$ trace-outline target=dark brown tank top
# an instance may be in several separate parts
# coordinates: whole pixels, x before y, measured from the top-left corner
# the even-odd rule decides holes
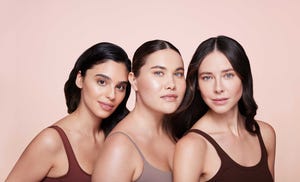
[[[91,175],[82,170],[78,163],[70,143],[65,133],[60,127],[56,126],[51,126],[48,128],[52,128],[56,130],[59,134],[63,142],[64,147],[67,155],[69,166],[69,168],[66,174],[60,177],[54,178],[50,177],[46,177],[41,181],[44,182],[90,182],[91,180]]]
[[[256,165],[248,167],[240,165],[231,158],[218,144],[211,136],[204,132],[200,130],[196,129],[192,129],[188,132],[194,132],[202,136],[208,140],[213,146],[216,150],[219,156],[221,161],[221,165],[218,171],[208,182],[273,182],[273,178],[268,167],[267,152],[259,128],[257,133],[261,150],[261,159]]]

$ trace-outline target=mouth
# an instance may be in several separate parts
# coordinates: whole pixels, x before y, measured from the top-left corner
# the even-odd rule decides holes
[[[175,94],[167,94],[160,97],[161,98],[169,102],[173,102],[177,100],[178,96]]]
[[[99,103],[101,108],[106,111],[112,111],[114,107],[114,106],[115,105],[104,102],[100,102],[99,100],[98,104]]]
[[[222,105],[226,103],[228,99],[229,98],[215,98],[217,99],[212,99],[213,103],[217,105]]]

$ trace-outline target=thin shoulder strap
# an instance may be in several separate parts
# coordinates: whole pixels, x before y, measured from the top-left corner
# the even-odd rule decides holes
[[[192,129],[187,132],[193,132],[198,134],[202,136],[206,139],[213,145],[217,152],[220,158],[223,158],[223,156],[227,156],[227,154],[225,152],[219,145],[211,136],[204,132],[200,130],[196,129]]]
[[[59,134],[62,140],[67,156],[69,164],[69,171],[74,171],[72,170],[70,169],[76,166],[80,166],[79,165],[76,159],[74,152],[70,143],[65,133],[62,128],[58,127],[60,126],[53,125],[48,128],[52,128],[56,130]]]
[[[263,158],[267,158],[267,152],[266,148],[264,144],[263,138],[262,137],[260,128],[258,124],[256,124],[257,135],[258,137],[261,149]]]
[[[107,137],[111,137],[109,136],[116,134],[121,134],[127,137],[135,147],[142,158],[144,162],[145,160],[145,159],[142,153],[137,145],[131,137],[127,134],[121,131],[117,131],[112,133]]]

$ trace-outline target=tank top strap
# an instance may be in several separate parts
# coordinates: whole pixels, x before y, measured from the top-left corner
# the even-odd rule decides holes
[[[134,141],[129,135],[124,132],[120,131],[116,131],[116,132],[111,133],[108,137],[115,134],[121,134],[125,136],[129,139],[136,149],[142,158],[145,163],[145,159],[142,153],[137,145]]]
[[[187,132],[193,132],[198,134],[202,136],[210,142],[216,150],[216,151],[221,159],[224,160],[228,158],[226,158],[227,154],[225,152],[219,145],[211,136],[204,132],[198,129],[191,129]]]
[[[254,125],[256,126],[258,139],[259,141],[262,153],[262,158],[267,160],[267,150],[264,144],[263,139],[262,137],[260,128],[258,124]]]
[[[77,168],[74,166],[78,166],[81,169],[78,163],[73,150],[71,145],[69,141],[67,136],[63,130],[63,129],[58,126],[54,125],[53,125],[48,128],[52,128],[56,130],[59,134],[61,138],[67,155],[69,166],[69,171],[75,171],[71,168]]]

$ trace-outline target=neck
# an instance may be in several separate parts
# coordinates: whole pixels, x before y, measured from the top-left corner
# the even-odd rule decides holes
[[[93,114],[87,110],[81,107],[78,107],[74,112],[69,115],[73,118],[74,118],[74,127],[75,127],[81,131],[83,133],[97,135],[99,132],[99,130],[102,120],[101,118],[97,117]]]
[[[148,133],[149,135],[158,134],[159,134],[163,132],[163,120],[164,114],[160,113],[157,112],[144,107],[140,107],[137,105],[130,113],[130,115],[135,122],[136,120],[136,125],[139,127],[141,132]]]
[[[223,114],[219,114],[210,110],[206,114],[215,125],[222,131],[229,131],[233,133],[234,135],[239,136],[242,130],[245,128],[244,123],[244,117],[240,114],[238,109],[237,108],[229,112]]]

